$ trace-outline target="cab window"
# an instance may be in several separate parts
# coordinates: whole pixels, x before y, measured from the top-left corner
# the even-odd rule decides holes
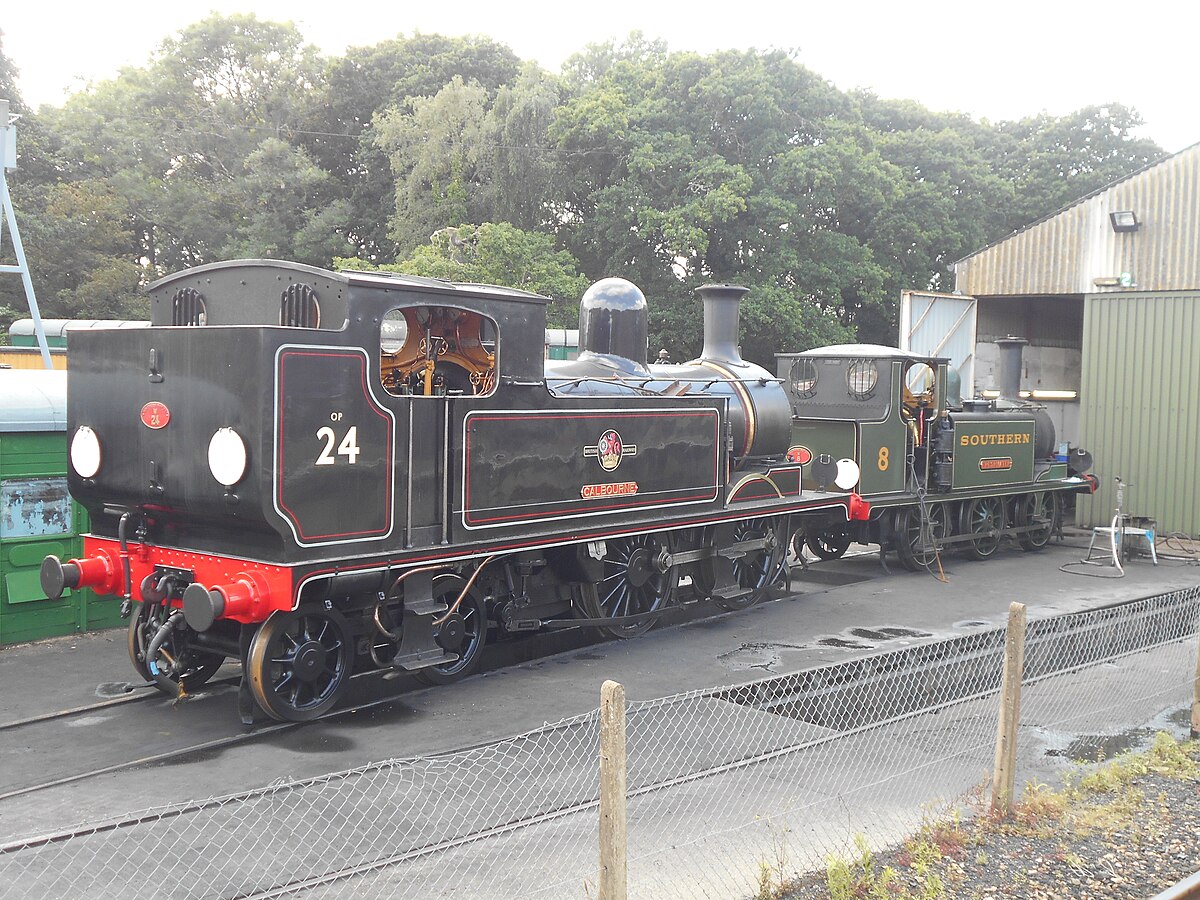
[[[384,389],[394,396],[486,396],[495,392],[497,365],[497,328],[494,320],[475,312],[452,307],[420,306],[392,309],[383,317],[380,331],[381,379]]]
[[[906,369],[904,378],[903,405],[911,410],[921,407],[931,407],[935,405],[935,373],[931,366],[923,362],[915,362],[909,364]]]

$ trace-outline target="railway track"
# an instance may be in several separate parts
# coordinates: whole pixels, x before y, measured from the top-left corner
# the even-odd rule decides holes
[[[78,772],[69,773],[0,791],[0,803],[101,776],[183,759],[193,755],[253,743],[310,723],[286,722],[269,722],[255,728],[153,753],[130,755],[115,762]],[[140,704],[152,700],[169,701],[151,684],[131,686],[127,693],[110,699],[0,723],[0,734],[19,734],[22,728],[59,723],[70,724],[100,712]],[[384,706],[399,699],[407,691],[390,691],[384,696],[377,696],[365,702],[336,708],[312,721],[325,722]],[[725,616],[737,613],[720,613],[715,609],[701,609],[691,606],[685,613],[682,607],[672,611],[679,616],[672,624],[712,615]],[[214,679],[204,686],[204,693],[216,688],[236,687],[241,675],[236,673],[228,677]],[[382,676],[378,670],[355,673],[350,680]],[[802,586],[803,571],[798,568],[794,570],[794,587]],[[877,551],[865,549],[848,553],[847,557],[868,556]],[[504,660],[499,666],[519,664],[522,660]],[[572,641],[570,647],[591,645],[590,640],[577,645]],[[563,638],[566,632],[557,632]],[[561,652],[561,648],[550,653]]]
[[[81,781],[94,777],[184,758],[191,755],[251,742],[317,722],[329,721],[391,703],[402,695],[398,692],[362,703],[335,709],[309,722],[274,722],[256,727],[251,731],[242,732],[116,763],[9,790],[0,794],[0,802]],[[123,697],[110,701],[84,706],[7,723],[0,728],[16,728],[83,714],[142,699],[164,699],[163,695],[149,694],[129,698]],[[209,685],[235,685],[240,681],[240,677],[213,681]],[[375,670],[350,676],[353,680],[381,674]]]
[[[165,695],[156,691],[154,683],[146,682],[138,685],[127,684],[127,691],[122,695],[97,702],[1,723],[0,732],[16,729],[26,726],[79,716],[84,716],[104,709],[156,699],[161,700],[165,699]],[[207,687],[237,684],[240,678],[225,678],[208,682]]]

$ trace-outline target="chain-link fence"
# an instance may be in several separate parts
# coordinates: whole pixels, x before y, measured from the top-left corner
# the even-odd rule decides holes
[[[732,898],[753,895],[764,873],[777,882],[823,867],[828,855],[851,853],[856,834],[877,848],[894,843],[987,784],[993,761],[1005,640],[1003,628],[981,631],[746,684],[627,705],[629,883],[631,896]],[[593,712],[477,749],[437,757],[398,760],[202,802],[165,807],[0,846],[0,883],[15,897],[513,897],[596,897],[599,715]],[[1057,758],[1088,758],[1124,734],[1191,702],[1200,598],[1199,588],[1030,622],[1027,633],[1017,781],[1040,777]]]

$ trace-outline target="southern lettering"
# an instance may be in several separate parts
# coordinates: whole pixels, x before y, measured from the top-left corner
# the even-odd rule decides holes
[[[960,436],[960,446],[974,446],[1008,444],[1032,444],[1032,434],[1010,433],[1007,434],[989,434],[981,435],[973,434]]]

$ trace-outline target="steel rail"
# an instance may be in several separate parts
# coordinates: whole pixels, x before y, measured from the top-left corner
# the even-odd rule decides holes
[[[168,695],[156,690],[152,692],[144,689],[156,687],[151,681],[138,684],[130,684],[129,690],[123,695],[96,703],[79,706],[0,723],[0,732],[12,729],[121,705],[153,699],[169,700]],[[237,684],[238,678],[227,678],[208,682],[203,687]]]
[[[360,704],[334,710],[307,722],[293,721],[271,723],[253,730],[130,760],[72,775],[11,790],[0,795],[0,802],[64,785],[78,782],[92,777],[153,764],[205,751],[248,742],[313,722],[325,721],[390,703],[399,697],[399,693]],[[377,670],[370,670],[352,675],[351,679],[382,674]],[[59,714],[49,714],[46,718],[52,718]]]

